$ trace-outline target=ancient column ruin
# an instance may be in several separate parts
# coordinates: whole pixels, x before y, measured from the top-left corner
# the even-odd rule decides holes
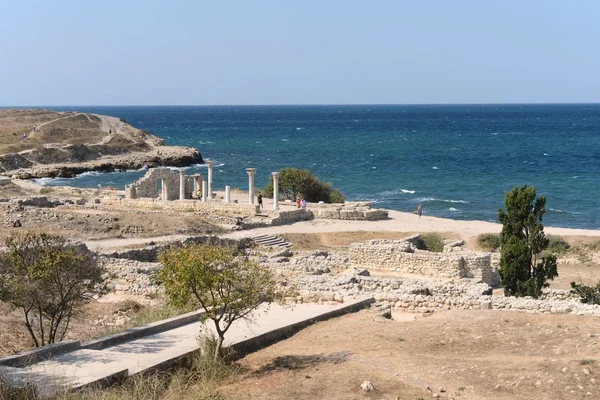
[[[213,188],[212,183],[213,185],[213,171],[214,161],[210,160],[207,160],[206,163],[207,163],[208,173],[208,189],[207,187],[209,199],[210,198],[212,198]]]
[[[278,183],[279,177],[279,172],[272,172],[273,180],[273,210],[277,210],[279,208],[278,205],[278,187],[279,181]]]
[[[179,200],[185,200],[185,171],[184,169],[180,169],[179,172]]]
[[[200,174],[195,174],[194,176],[193,174],[194,184],[193,191],[193,195],[192,197],[200,199],[202,195],[201,190],[201,184],[204,180],[203,176]]]
[[[249,204],[254,204],[254,176],[256,172],[256,168],[246,168],[246,171],[248,175],[249,179]]]

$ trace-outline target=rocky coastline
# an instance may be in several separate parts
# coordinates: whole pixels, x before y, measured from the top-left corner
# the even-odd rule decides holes
[[[204,161],[199,150],[194,148],[178,146],[161,146],[159,155],[156,150],[152,153],[133,153],[120,156],[112,156],[92,161],[77,163],[61,163],[46,165],[37,165],[27,168],[22,168],[15,170],[2,173],[14,179],[55,178],[72,178],[79,174],[90,171],[105,172],[114,172],[118,170],[138,170],[144,168],[150,168],[162,166],[185,167],[194,164],[202,164]]]
[[[122,119],[109,116],[76,112],[59,112],[44,110],[24,109],[0,110],[0,174],[14,179],[51,178],[69,178],[85,172],[113,172],[119,170],[135,170],[163,166],[183,167],[204,162],[199,150],[195,148],[179,146],[165,146],[163,140],[146,131],[136,128]]]

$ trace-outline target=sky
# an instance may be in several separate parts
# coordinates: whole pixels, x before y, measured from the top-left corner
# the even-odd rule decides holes
[[[98,1],[66,0],[1,0],[0,5],[0,106],[165,105],[329,104],[600,103],[600,0],[559,1],[553,0],[300,0],[211,0],[108,0]]]

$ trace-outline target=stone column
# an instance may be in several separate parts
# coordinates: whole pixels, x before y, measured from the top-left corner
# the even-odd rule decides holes
[[[208,194],[208,198],[210,199],[212,198],[212,194],[213,186],[212,188],[213,178],[213,169],[214,161],[210,160],[207,160],[206,163],[207,163],[208,171],[208,188],[207,186]]]
[[[225,188],[225,203],[227,204],[231,203],[231,188],[228,184]]]
[[[207,182],[203,180],[202,181],[201,183],[202,187],[202,202],[206,202],[207,200]]]
[[[163,178],[161,178],[161,189],[162,191],[161,196],[163,201],[167,201],[168,199],[168,192],[167,183],[167,179]]]
[[[185,200],[185,172],[182,168],[180,171],[179,169],[179,200]]]
[[[201,196],[199,193],[201,189],[201,185],[200,180],[201,176],[200,174],[197,174],[193,175],[194,182],[193,191],[192,197],[196,198],[200,198]]]
[[[249,204],[253,205],[254,203],[254,176],[256,172],[256,168],[246,168],[246,171],[248,175],[249,179]]]
[[[273,180],[273,210],[278,210],[278,188],[279,172],[272,172]]]

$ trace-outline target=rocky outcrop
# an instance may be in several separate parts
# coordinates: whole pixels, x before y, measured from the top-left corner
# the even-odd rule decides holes
[[[183,147],[171,147],[163,154],[159,155],[143,153],[135,154],[130,154],[120,157],[114,157],[87,162],[63,164],[41,165],[36,165],[29,168],[24,168],[14,171],[10,171],[10,174],[13,179],[29,179],[47,177],[73,177],[86,171],[112,172],[119,170],[137,170],[142,168],[164,166],[184,167],[189,165],[203,163],[203,159],[198,149]]]
[[[163,140],[145,131],[135,128],[121,119],[109,116],[71,112],[61,112],[27,109],[29,110],[0,110],[0,173],[20,179],[48,177],[71,177],[87,171],[111,172],[117,170],[139,169],[144,167],[171,166],[181,167],[204,162],[198,149],[178,146],[164,146]]]

